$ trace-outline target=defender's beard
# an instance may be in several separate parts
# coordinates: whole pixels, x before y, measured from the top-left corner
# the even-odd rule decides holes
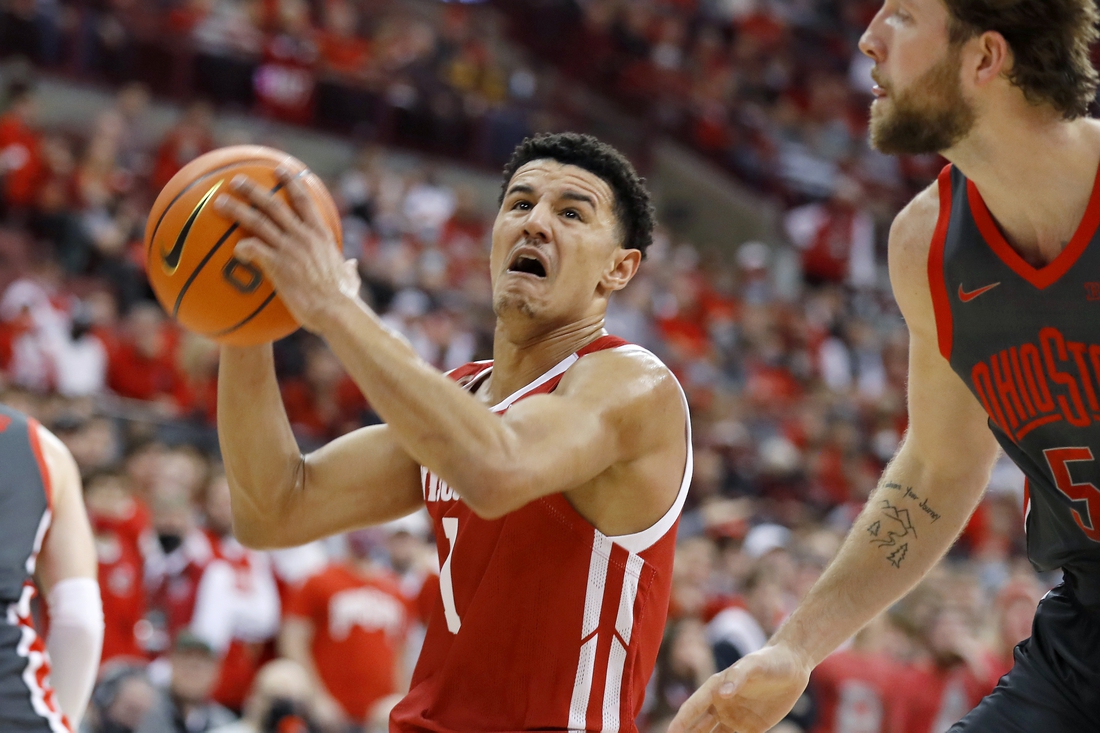
[[[876,150],[890,155],[939,153],[952,147],[966,137],[974,126],[976,117],[973,107],[963,95],[959,78],[959,52],[951,49],[943,58],[904,91],[889,90],[889,97],[873,106],[870,125],[871,143]]]

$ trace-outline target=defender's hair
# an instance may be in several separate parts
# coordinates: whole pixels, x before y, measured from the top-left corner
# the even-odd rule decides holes
[[[615,213],[621,227],[623,248],[640,250],[644,259],[648,247],[652,242],[655,225],[655,213],[644,179],[639,176],[630,162],[613,147],[589,135],[568,132],[564,133],[542,134],[527,138],[516,149],[504,169],[501,195],[498,203],[502,203],[509,184],[516,171],[531,160],[551,159],[560,163],[580,167],[599,177],[609,185],[615,194]]]
[[[1051,104],[1067,121],[1085,116],[1095,96],[1100,79],[1090,57],[1090,47],[1098,38],[1097,24],[1100,17],[1094,0],[943,0],[949,12],[949,36],[952,44],[959,44],[988,31],[995,31],[1005,38],[1013,54],[1012,68],[1006,74],[1032,104]]]

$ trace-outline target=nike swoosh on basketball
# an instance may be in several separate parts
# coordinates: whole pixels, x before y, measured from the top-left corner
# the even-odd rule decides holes
[[[958,295],[961,302],[968,303],[981,295],[999,286],[1002,283],[998,282],[969,292],[964,291],[962,284],[959,285]]]
[[[162,264],[167,274],[172,275],[178,267],[181,257],[190,229],[201,212],[223,182],[219,181],[202,197],[181,229],[171,250],[166,252],[161,248]]]

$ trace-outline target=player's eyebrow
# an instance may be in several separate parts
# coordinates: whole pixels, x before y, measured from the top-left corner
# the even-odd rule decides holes
[[[594,211],[597,207],[593,198],[587,195],[575,191],[567,190],[561,194],[561,199],[575,201],[588,204]]]

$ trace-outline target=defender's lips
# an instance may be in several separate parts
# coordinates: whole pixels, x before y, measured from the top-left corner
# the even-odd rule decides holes
[[[884,98],[888,96],[886,89],[877,84],[872,87],[872,93],[876,99],[880,99]]]
[[[537,248],[529,246],[523,246],[514,251],[507,270],[513,273],[525,274],[544,279],[549,273],[549,263],[544,253]]]

